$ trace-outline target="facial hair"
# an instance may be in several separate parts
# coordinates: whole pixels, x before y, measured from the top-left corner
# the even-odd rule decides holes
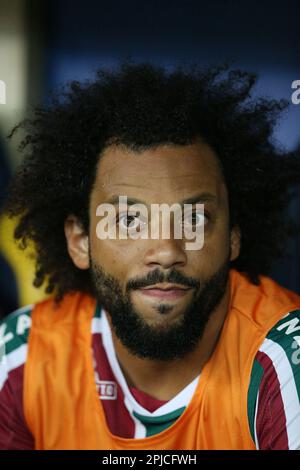
[[[201,284],[197,279],[185,276],[174,268],[164,273],[157,268],[142,278],[131,279],[126,285],[125,293],[123,293],[120,282],[92,260],[90,254],[90,272],[94,296],[110,317],[115,334],[126,348],[134,355],[143,359],[169,361],[182,358],[194,350],[201,339],[209,319],[224,296],[229,278],[230,262],[228,258],[212,276]],[[194,288],[193,296],[178,322],[165,328],[150,325],[145,321],[141,312],[136,310],[130,298],[130,292],[136,289],[163,282],[174,283]],[[166,314],[173,307],[166,303],[158,303],[156,309],[161,315]]]

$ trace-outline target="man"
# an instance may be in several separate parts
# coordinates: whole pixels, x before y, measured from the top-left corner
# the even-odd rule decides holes
[[[276,115],[286,104],[264,99],[254,101],[250,95],[256,78],[249,74],[220,68],[206,71],[177,69],[170,73],[148,64],[124,64],[116,71],[100,71],[95,81],[84,85],[74,82],[63,96],[48,107],[37,109],[34,117],[21,124],[28,132],[21,148],[31,147],[12,184],[6,210],[12,216],[21,216],[14,236],[25,246],[28,240],[34,241],[36,249],[36,287],[47,281],[46,292],[54,294],[48,300],[17,310],[1,326],[2,342],[5,348],[0,377],[0,447],[8,449],[300,449],[300,345],[299,341],[300,297],[267,277],[272,261],[282,254],[287,236],[295,232],[293,223],[285,217],[291,187],[300,182],[300,164],[294,155],[277,150],[271,138]],[[170,216],[188,230],[183,237],[175,237],[175,222],[168,237],[163,236],[161,219],[146,217],[147,210],[161,204],[189,209],[181,217]],[[197,249],[187,249],[188,234],[199,228],[205,242]],[[155,224],[161,229],[157,238],[148,235]],[[132,204],[139,204],[140,211],[132,211]]]

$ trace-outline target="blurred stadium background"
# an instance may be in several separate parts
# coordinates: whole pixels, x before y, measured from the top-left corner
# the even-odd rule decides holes
[[[106,2],[99,0],[0,0],[0,79],[6,83],[6,105],[0,104],[0,204],[4,201],[7,185],[21,158],[17,151],[18,139],[8,143],[6,136],[14,125],[38,103],[46,102],[48,92],[72,79],[82,80],[93,77],[97,68],[104,65],[115,66],[121,59],[130,58],[135,61],[147,60],[170,67],[178,63],[196,62],[202,65],[214,65],[228,60],[235,67],[259,73],[257,93],[276,98],[291,98],[291,82],[300,78],[299,1],[293,0],[277,3],[268,0],[252,3],[233,0],[213,0],[209,1],[185,0],[161,1],[113,0]],[[44,290],[32,288],[34,267],[31,250],[19,251],[13,240],[14,222],[6,219],[2,214],[0,218],[0,315],[5,315],[16,308],[45,298]],[[274,263],[271,276],[283,285],[300,293],[300,237],[289,241],[288,254],[284,260]],[[292,104],[278,125],[275,134],[278,144],[292,151],[300,148],[300,107]],[[288,210],[300,224],[300,192]]]

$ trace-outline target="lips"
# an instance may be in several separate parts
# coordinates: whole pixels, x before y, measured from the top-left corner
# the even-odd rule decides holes
[[[177,299],[183,297],[191,288],[172,284],[158,284],[153,286],[149,286],[145,288],[139,289],[141,293],[147,296],[152,297],[168,300]]]
[[[156,284],[143,288],[145,290],[157,289],[160,290],[181,290],[187,290],[190,288],[188,287],[187,287],[175,284]]]

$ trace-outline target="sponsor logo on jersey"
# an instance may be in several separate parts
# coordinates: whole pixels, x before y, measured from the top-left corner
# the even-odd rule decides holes
[[[117,398],[117,386],[116,382],[110,381],[98,380],[97,378],[96,383],[97,389],[99,396],[101,400],[116,400]]]

